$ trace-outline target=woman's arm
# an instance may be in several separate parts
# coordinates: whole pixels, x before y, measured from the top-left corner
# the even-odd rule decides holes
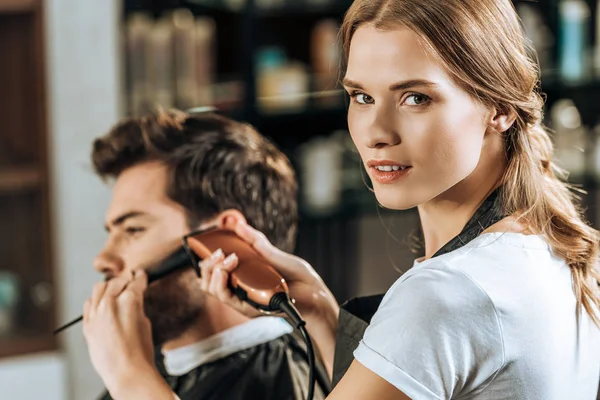
[[[343,400],[350,399],[373,400],[409,400],[411,399],[394,386],[355,360],[341,380],[335,387],[332,393],[327,398],[327,400]]]
[[[306,323],[306,327],[321,355],[322,360],[327,372],[329,379],[332,380],[334,359],[336,333],[338,324],[339,307],[336,302],[335,305],[324,305],[320,308],[316,309],[312,312],[308,312],[302,315]]]

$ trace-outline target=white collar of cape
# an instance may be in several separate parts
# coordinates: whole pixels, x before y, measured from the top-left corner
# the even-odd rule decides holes
[[[292,326],[282,318],[271,316],[261,316],[244,323],[225,330],[200,341],[173,350],[163,351],[165,369],[170,376],[181,376],[204,364],[218,360],[240,351],[254,347],[293,332]]]

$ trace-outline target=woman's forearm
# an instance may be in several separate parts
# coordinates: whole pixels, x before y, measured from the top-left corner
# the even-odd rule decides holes
[[[333,295],[324,296],[322,304],[314,311],[305,315],[306,326],[309,333],[314,342],[316,347],[320,353],[329,377],[331,380],[333,373],[333,367],[335,347],[335,342],[339,313],[339,306]]]

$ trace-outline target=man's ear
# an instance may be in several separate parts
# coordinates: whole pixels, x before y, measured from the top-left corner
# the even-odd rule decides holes
[[[492,110],[490,118],[488,122],[489,127],[494,131],[500,133],[506,132],[514,123],[516,119],[516,113],[511,110],[503,110],[494,108]]]
[[[232,231],[235,227],[239,222],[245,223],[247,222],[245,216],[241,212],[236,209],[227,209],[216,216],[214,220],[216,226],[220,228],[231,229]]]

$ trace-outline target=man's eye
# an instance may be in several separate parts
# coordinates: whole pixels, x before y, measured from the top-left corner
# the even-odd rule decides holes
[[[145,231],[145,228],[139,227],[127,227],[125,230],[125,232],[129,235],[135,235]]]
[[[364,93],[360,92],[352,92],[350,95],[353,100],[354,101],[359,104],[364,105],[372,104],[374,103],[374,99],[370,96]]]

